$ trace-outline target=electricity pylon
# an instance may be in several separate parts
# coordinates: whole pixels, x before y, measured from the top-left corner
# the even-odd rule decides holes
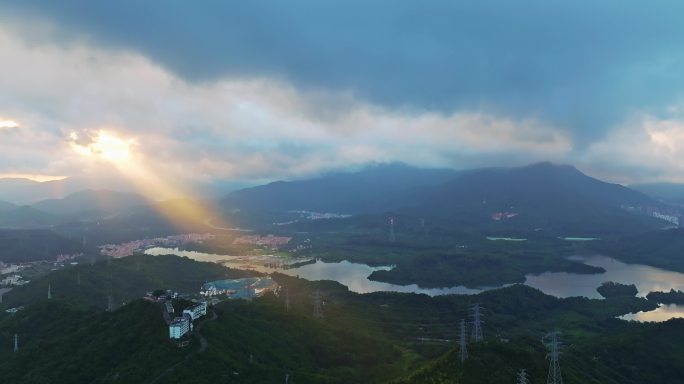
[[[482,321],[481,310],[482,308],[479,303],[475,303],[472,308],[473,312],[473,339],[476,343],[483,340],[482,326],[481,328]]]
[[[550,349],[550,353],[547,356],[550,362],[549,365],[549,369],[547,379],[547,384],[563,384],[562,376],[560,366],[561,344],[558,338],[560,331],[555,331],[546,335],[543,340],[545,345]],[[548,337],[549,341],[545,341]]]
[[[460,323],[460,333],[459,342],[460,348],[459,355],[461,363],[462,363],[466,360],[468,356],[467,347],[467,341],[466,324],[464,319],[462,319]]]
[[[396,242],[395,232],[394,228],[395,220],[393,216],[389,221],[390,225],[390,230],[389,241],[392,242]]]
[[[517,379],[516,384],[530,384],[529,378],[527,373],[526,370],[527,369],[520,369],[517,373],[516,377]]]
[[[321,294],[319,290],[318,290],[313,294],[314,300],[314,308],[313,315],[315,319],[321,320],[323,319],[322,302],[322,298]]]
[[[289,311],[290,309],[290,305],[289,288],[288,287],[285,287],[285,303],[286,311],[290,312]]]

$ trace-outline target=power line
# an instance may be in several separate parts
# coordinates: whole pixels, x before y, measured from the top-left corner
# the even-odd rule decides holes
[[[543,343],[550,349],[550,353],[546,356],[550,361],[549,369],[547,379],[547,384],[561,384],[563,383],[561,371],[560,366],[560,354],[561,344],[558,339],[560,333],[559,331],[555,331],[547,334],[545,337],[551,340]]]

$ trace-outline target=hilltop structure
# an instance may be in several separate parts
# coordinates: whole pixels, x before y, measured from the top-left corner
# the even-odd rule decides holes
[[[193,329],[193,321],[207,314],[207,302],[200,302],[192,306],[183,310],[182,316],[174,318],[169,324],[169,338],[177,340],[181,338]],[[166,302],[167,308],[169,302]]]

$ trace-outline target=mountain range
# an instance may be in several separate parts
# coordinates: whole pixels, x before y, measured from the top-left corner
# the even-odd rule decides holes
[[[278,211],[299,210],[355,214],[392,213],[446,219],[455,224],[471,226],[489,225],[496,221],[498,226],[531,229],[543,228],[575,233],[640,231],[659,227],[662,223],[649,217],[636,215],[626,211],[623,206],[650,207],[664,207],[663,203],[642,193],[618,184],[607,183],[588,176],[571,166],[540,163],[522,167],[480,169],[465,171],[441,170],[424,170],[396,164],[373,167],[355,173],[330,175],[308,180],[287,182],[282,181],[231,193],[223,201],[224,205],[241,209]]]
[[[383,164],[348,173],[333,173],[310,179],[273,182],[265,185],[237,190],[217,201],[227,215],[241,210],[256,218],[263,212],[311,211],[358,215],[397,214],[444,219],[456,225],[473,226],[492,225],[525,229],[550,229],[562,232],[634,232],[658,228],[663,222],[652,218],[627,212],[624,206],[666,208],[665,203],[640,192],[618,184],[607,183],[586,175],[572,166],[547,163],[539,163],[523,167],[478,169],[461,171],[449,169],[422,169],[400,164]],[[137,217],[160,209],[152,209],[151,201],[132,193],[103,190],[85,190],[72,193],[62,198],[42,200],[29,206],[19,206],[0,201],[0,226],[19,228],[44,227],[70,221],[97,220],[137,211]],[[35,184],[14,179],[3,183],[24,188]],[[49,184],[38,189],[51,188],[58,184]],[[0,182],[0,197],[4,190]]]

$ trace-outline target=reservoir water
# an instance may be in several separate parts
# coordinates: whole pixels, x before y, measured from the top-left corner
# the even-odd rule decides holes
[[[473,294],[498,287],[484,287],[475,289],[462,286],[439,288],[425,288],[415,285],[399,285],[368,280],[368,276],[375,270],[390,270],[392,266],[371,267],[367,265],[345,261],[328,263],[318,260],[312,263],[289,269],[276,269],[264,267],[257,257],[249,256],[230,256],[158,247],[147,249],[145,253],[153,255],[173,254],[187,257],[200,261],[219,262],[234,268],[251,269],[269,273],[275,271],[313,281],[322,280],[333,280],[345,285],[353,292],[366,293],[382,291],[423,293],[431,296],[449,294]],[[590,257],[573,257],[572,259],[590,265],[604,268],[607,272],[598,274],[580,274],[561,272],[548,272],[536,275],[531,274],[526,276],[525,284],[538,289],[547,294],[562,298],[576,296],[598,299],[602,298],[596,290],[603,282],[612,281],[625,284],[635,284],[638,290],[638,296],[643,296],[652,291],[684,290],[684,274],[639,264],[626,264],[605,256],[592,256]],[[621,317],[627,320],[646,321],[663,321],[673,317],[684,317],[684,305],[664,305],[653,311],[630,314]]]
[[[358,293],[368,293],[382,291],[386,291],[410,293],[421,293],[430,295],[459,294],[475,294],[490,288],[473,289],[462,286],[443,288],[423,288],[416,285],[399,285],[368,280],[368,276],[375,270],[392,270],[392,266],[371,267],[365,264],[353,263],[346,261],[328,263],[318,260],[313,263],[290,269],[280,269],[269,268],[258,262],[259,257],[218,255],[192,251],[185,251],[174,248],[153,247],[146,250],[145,254],[156,255],[172,254],[189,258],[199,261],[217,262],[233,268],[248,269],[269,273],[275,271],[293,276],[297,276],[311,281],[328,280],[336,281],[346,286],[352,291]]]

